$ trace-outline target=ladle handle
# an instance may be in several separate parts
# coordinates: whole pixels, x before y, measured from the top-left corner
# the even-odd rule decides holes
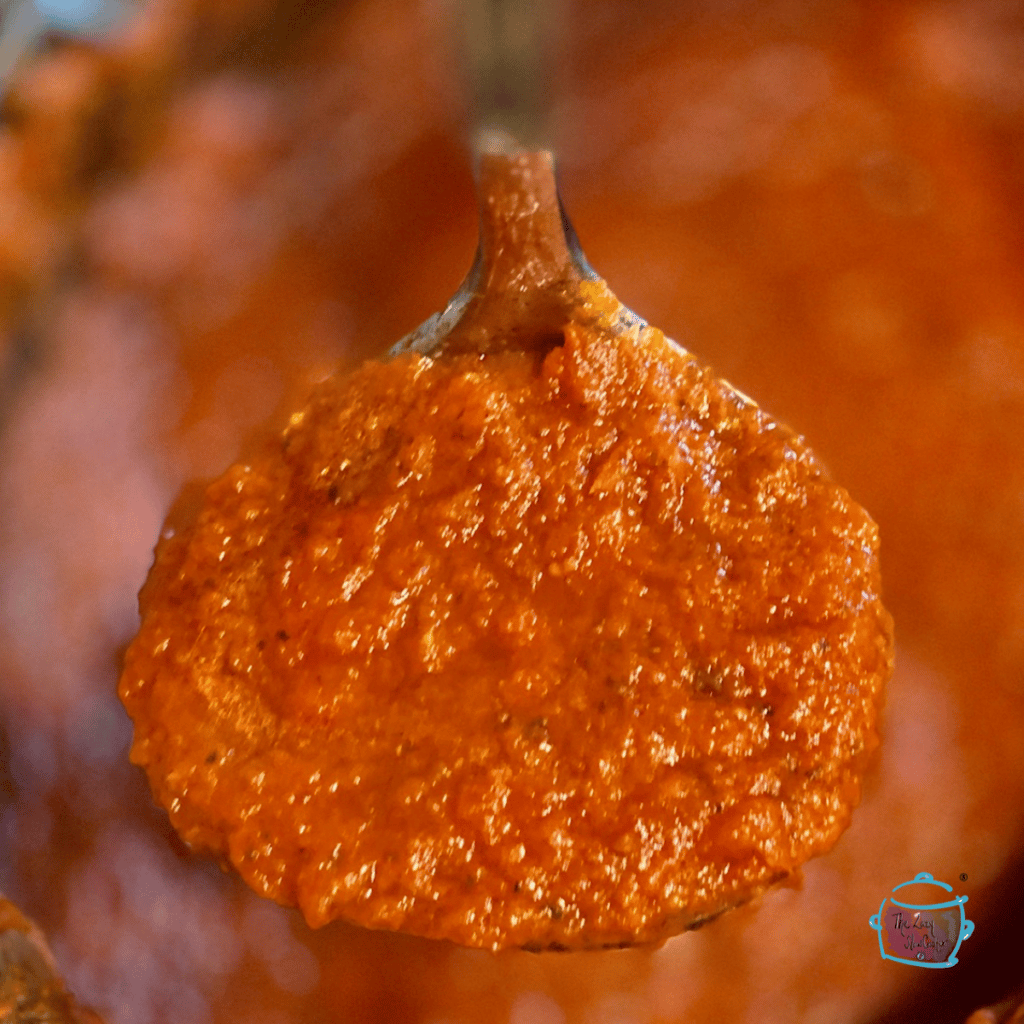
[[[393,356],[405,353],[435,354],[442,348],[484,352],[514,344],[514,334],[522,340],[525,331],[539,338],[558,335],[578,303],[579,283],[597,278],[582,254],[559,197],[555,178],[554,159],[550,151],[522,149],[504,135],[492,133],[482,138],[483,149],[477,152],[477,190],[479,214],[479,240],[473,267],[448,306],[397,343],[388,353]],[[503,331],[502,324],[516,331]]]
[[[566,232],[568,221],[560,201],[555,178],[554,159],[549,151],[512,150],[485,151],[478,154],[477,185],[479,212],[479,275],[476,288],[482,292],[521,293],[580,278],[573,244]]]
[[[549,79],[547,45],[552,36],[554,14],[557,4],[552,0],[463,0],[459,6],[463,64],[474,135],[480,131],[497,131],[517,140],[522,146],[536,150],[548,148]]]

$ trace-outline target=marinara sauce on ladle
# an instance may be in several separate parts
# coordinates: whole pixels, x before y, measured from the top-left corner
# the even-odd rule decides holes
[[[751,898],[836,842],[859,798],[859,781],[874,746],[881,691],[892,670],[892,621],[881,604],[877,527],[824,470],[805,442],[624,307],[579,256],[558,200],[550,154],[506,151],[480,157],[481,242],[475,267],[452,304],[388,354],[322,384],[277,440],[212,483],[190,523],[165,530],[140,599],[142,626],[127,653],[119,691],[136,727],[132,753],[183,839],[231,864],[256,891],[302,911],[312,926],[338,919],[486,948],[568,949],[656,942]]]

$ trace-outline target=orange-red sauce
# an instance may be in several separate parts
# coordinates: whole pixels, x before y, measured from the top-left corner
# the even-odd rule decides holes
[[[261,460],[235,467],[210,487],[196,524],[165,536],[141,600],[143,627],[128,653],[120,692],[137,726],[133,751],[182,836],[229,859],[257,891],[300,907],[313,925],[338,918],[491,948],[601,946],[649,940],[717,915],[831,846],[850,818],[867,754],[874,748],[877,701],[892,664],[891,623],[880,602],[876,527],[825,474],[805,444],[651,330],[613,333],[603,285],[587,283],[585,301],[555,341],[517,337],[513,350],[396,357],[326,383]]]

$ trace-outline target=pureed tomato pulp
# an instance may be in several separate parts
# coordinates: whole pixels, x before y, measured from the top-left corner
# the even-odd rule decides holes
[[[657,940],[751,897],[836,841],[858,799],[860,775],[877,740],[875,712],[892,663],[891,621],[880,603],[877,529],[800,440],[648,327],[619,332],[615,301],[601,282],[576,281],[571,302],[545,302],[545,318],[516,317],[523,275],[498,275],[466,341],[435,357],[411,353],[371,363],[323,385],[275,445],[213,483],[193,524],[163,536],[141,600],[142,626],[127,655],[120,693],[135,722],[134,755],[184,839],[221,855],[259,892],[301,908],[314,926],[336,918],[484,947],[573,948]],[[491,177],[497,219],[531,218],[531,174]],[[519,253],[499,223],[501,258],[528,263],[537,253]]]

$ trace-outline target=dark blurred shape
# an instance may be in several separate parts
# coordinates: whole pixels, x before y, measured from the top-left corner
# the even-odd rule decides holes
[[[993,1006],[980,1009],[974,1012],[965,1024],[1024,1024],[1024,986],[1021,986],[1012,996]]]
[[[102,1024],[101,1018],[90,1010],[78,1006],[57,974],[51,955],[39,930],[9,901],[0,896],[0,1024]]]

